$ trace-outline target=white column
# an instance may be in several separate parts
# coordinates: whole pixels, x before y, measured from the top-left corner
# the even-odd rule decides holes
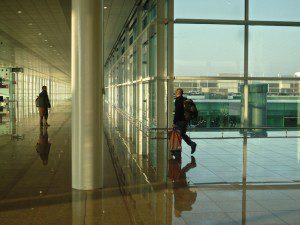
[[[103,134],[102,112],[103,100],[102,92],[103,86],[103,0],[73,0],[72,3],[72,188],[82,190],[91,190],[103,187],[102,176],[102,168]]]

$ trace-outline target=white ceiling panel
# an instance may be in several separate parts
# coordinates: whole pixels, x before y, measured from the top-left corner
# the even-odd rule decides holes
[[[1,50],[5,48],[0,45],[0,63],[11,64],[15,64],[12,66],[22,66],[29,62],[37,67],[42,63],[33,62],[36,60],[48,65],[58,71],[66,77],[70,78],[71,70],[71,32],[70,28],[71,16],[71,0],[0,0],[0,42],[4,42],[7,46],[6,56]],[[104,0],[104,6],[107,7],[104,11],[104,49],[105,59],[110,52],[132,9],[137,0]]]

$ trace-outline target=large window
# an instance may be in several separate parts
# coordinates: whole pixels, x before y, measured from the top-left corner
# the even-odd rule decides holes
[[[175,9],[174,12],[175,18],[190,18],[213,19],[243,19],[244,15],[244,0],[188,0],[190,1],[184,0],[174,0]]]
[[[149,76],[153,76],[152,77],[157,75],[157,41],[156,34],[150,38],[150,50],[149,55],[150,63],[149,72]]]
[[[272,76],[275,77],[294,77],[297,72],[300,72],[300,46],[299,42],[300,36],[300,27],[279,27],[259,26],[250,27],[249,42],[249,74],[253,76],[268,77]]]
[[[226,74],[237,75],[239,76],[243,74],[244,52],[243,53],[244,39],[244,35],[243,26],[220,25],[182,24],[177,24],[175,27],[174,42],[175,47],[174,56],[174,70],[175,76],[217,76]]]
[[[254,20],[271,21],[300,21],[300,15],[299,11],[300,7],[300,1],[298,0],[250,0],[249,3],[250,3],[249,8],[250,6],[249,13],[250,15],[250,19]]]
[[[197,102],[201,102],[199,106],[200,118],[203,127],[242,127],[247,126],[252,127],[297,127],[299,123],[298,115],[299,108],[300,46],[299,42],[300,32],[300,18],[299,12],[300,0],[195,0],[189,1],[175,0],[174,7],[174,64],[175,88],[180,87]],[[243,122],[246,117],[249,125]],[[248,103],[248,109],[243,107]],[[218,109],[212,108],[220,105]],[[244,4],[249,3],[249,8]],[[243,114],[248,112],[248,117]],[[204,108],[208,104],[210,108]],[[245,15],[250,15],[247,19]],[[236,119],[236,123],[231,119]]]

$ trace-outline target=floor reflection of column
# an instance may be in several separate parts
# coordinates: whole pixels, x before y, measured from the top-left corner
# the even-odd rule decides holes
[[[103,211],[102,198],[102,192],[101,190],[93,191],[84,191],[72,190],[72,225],[80,225],[84,224],[86,225],[103,224],[102,222],[104,210]]]
[[[164,134],[161,132],[157,132],[158,134],[160,133],[160,135],[156,136],[160,139],[157,139],[157,181],[162,182],[166,182],[167,176],[167,160],[168,154],[166,140],[168,139],[164,139]]]
[[[72,193],[72,225],[78,225],[85,224],[85,218],[86,200],[86,192],[82,191],[74,190],[73,188]]]
[[[158,191],[156,194],[157,201],[156,202],[156,219],[155,224],[165,225],[167,222],[167,218],[166,220],[167,214],[167,207],[166,209],[167,203],[167,196],[164,191],[160,190],[162,191]]]
[[[247,201],[247,184],[246,180],[243,180],[243,185],[242,200],[242,225],[246,225],[246,217],[247,209],[246,205]]]
[[[172,191],[168,188],[167,192],[166,196],[167,194],[166,207],[166,225],[172,225],[173,223],[172,224],[173,208],[173,196]]]
[[[246,225],[246,220],[247,206],[246,208],[247,202],[247,131],[244,132],[243,143],[243,184],[242,201],[242,225]]]
[[[243,144],[243,180],[246,180],[247,176],[247,131],[244,131]]]
[[[102,218],[103,211],[102,202],[102,191],[100,190],[99,190],[91,192],[91,191],[86,192],[86,202],[85,207],[86,205],[85,212],[85,225],[104,224],[101,222]]]

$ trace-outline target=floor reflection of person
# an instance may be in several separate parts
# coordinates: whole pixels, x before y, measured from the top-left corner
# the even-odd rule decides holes
[[[48,163],[48,157],[51,145],[51,143],[49,143],[48,138],[47,127],[40,127],[40,132],[38,141],[36,145],[36,150],[40,157],[43,163],[43,165],[47,165]]]
[[[191,155],[191,161],[185,165],[182,169],[182,165],[181,152],[177,152],[179,153],[175,155],[170,159],[169,160],[169,178],[172,180],[173,184],[174,203],[175,215],[176,217],[180,217],[182,212],[185,211],[191,211],[192,209],[192,205],[196,202],[197,192],[194,192],[190,189],[186,179],[186,172],[187,172],[191,169],[196,167],[196,162],[195,158]]]

